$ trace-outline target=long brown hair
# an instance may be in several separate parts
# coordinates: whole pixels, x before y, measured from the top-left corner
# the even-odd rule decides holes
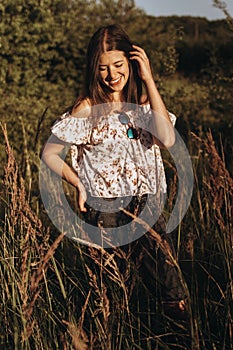
[[[142,93],[142,82],[138,74],[137,65],[136,61],[130,61],[130,56],[129,52],[133,50],[132,44],[126,32],[118,25],[110,25],[101,27],[95,32],[90,41],[87,49],[86,60],[86,71],[82,95],[76,102],[74,108],[85,98],[89,98],[92,105],[95,105],[109,102],[109,94],[103,87],[100,80],[99,71],[99,60],[102,53],[114,50],[123,51],[129,63],[129,78],[123,92],[125,100],[125,102],[139,104]]]

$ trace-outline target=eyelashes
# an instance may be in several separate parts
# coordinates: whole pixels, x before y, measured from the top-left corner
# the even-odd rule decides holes
[[[108,67],[99,67],[99,71],[105,71],[107,68]],[[123,67],[123,63],[121,64],[115,65],[115,68],[119,68]]]

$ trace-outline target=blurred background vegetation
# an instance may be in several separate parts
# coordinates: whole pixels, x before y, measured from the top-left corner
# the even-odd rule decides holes
[[[187,17],[157,17],[149,16],[135,5],[133,0],[88,0],[1,0],[0,7],[0,112],[2,125],[6,124],[6,129],[0,130],[1,193],[0,262],[1,293],[0,344],[2,349],[101,349],[105,350],[158,349],[214,349],[229,350],[233,348],[232,333],[233,316],[232,311],[232,214],[233,165],[232,158],[232,133],[233,25],[224,3],[218,0],[212,2],[226,14],[225,20],[209,21],[205,18]],[[98,265],[99,257],[92,251],[86,252],[83,248],[65,240],[54,241],[58,234],[46,216],[41,203],[38,185],[38,173],[40,165],[40,152],[50,133],[50,126],[66,107],[70,106],[79,94],[84,74],[86,45],[93,32],[100,26],[118,22],[128,33],[134,42],[145,49],[150,58],[156,82],[169,110],[177,115],[177,129],[184,140],[192,158],[194,173],[194,193],[190,207],[178,231],[177,251],[181,266],[185,275],[192,303],[192,321],[191,342],[186,343],[187,335],[183,326],[171,324],[157,312],[153,322],[156,301],[150,304],[149,297],[138,283],[127,299],[127,280],[135,275],[117,276],[117,270],[109,256],[101,256],[108,269],[100,276],[90,267],[94,261]],[[170,156],[165,155],[170,195],[167,206],[171,213],[175,199],[173,195],[177,190],[176,177]],[[67,188],[67,194],[74,199],[72,189]],[[7,132],[9,143],[6,149]]]
[[[233,42],[232,24],[226,20],[209,21],[204,18],[182,17],[157,17],[149,16],[140,9],[136,8],[133,1],[107,1],[58,0],[48,1],[30,0],[26,2],[22,0],[2,0],[0,7],[0,63],[0,113],[2,121],[7,122],[11,140],[17,152],[22,155],[22,122],[25,129],[30,147],[34,144],[37,125],[47,108],[43,131],[40,139],[44,142],[49,134],[49,126],[66,107],[71,105],[80,92],[84,71],[86,46],[91,35],[99,26],[112,23],[120,23],[128,33],[134,42],[144,47],[150,57],[155,77],[169,109],[188,122],[196,130],[210,127],[219,132],[223,131],[225,143],[232,131],[232,101],[231,97]]]

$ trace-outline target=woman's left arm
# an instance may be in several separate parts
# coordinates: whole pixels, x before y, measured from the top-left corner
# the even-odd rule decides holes
[[[134,51],[130,52],[131,56],[130,57],[131,60],[136,60],[138,64],[138,69],[139,75],[144,83],[147,91],[147,95],[149,100],[153,115],[153,128],[154,126],[153,134],[159,142],[158,141],[159,145],[168,148],[172,146],[175,142],[175,136],[174,129],[172,124],[167,110],[159,92],[154,81],[149,60],[144,50],[136,45],[133,45]]]

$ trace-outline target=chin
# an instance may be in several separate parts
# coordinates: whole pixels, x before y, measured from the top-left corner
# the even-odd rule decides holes
[[[109,86],[109,88],[111,91],[118,92],[123,91],[123,89],[124,89],[126,84],[122,83],[116,86]]]

